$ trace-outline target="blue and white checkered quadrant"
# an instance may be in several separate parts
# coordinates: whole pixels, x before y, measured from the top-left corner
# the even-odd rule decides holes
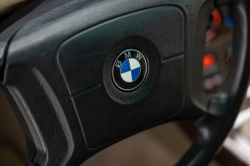
[[[141,72],[141,66],[138,60],[134,58],[129,58],[131,59],[128,59],[123,63],[120,71],[122,79],[126,82],[131,83],[135,81],[139,76]]]

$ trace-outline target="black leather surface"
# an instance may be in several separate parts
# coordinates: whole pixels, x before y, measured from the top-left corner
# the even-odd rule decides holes
[[[163,7],[160,7],[139,11],[122,16],[97,25],[69,39],[63,43],[59,50],[58,57],[58,61],[71,95],[75,95],[80,92],[92,87],[102,82],[102,71],[107,54],[114,44],[128,36],[142,36],[149,40],[153,43],[162,59],[164,59],[184,53],[184,16],[180,9],[170,6]]]
[[[19,9],[13,13],[10,17],[0,24],[1,28],[0,29],[1,34],[0,35],[0,41],[2,42],[6,42],[10,41],[14,34],[18,31],[25,25],[31,21],[44,14],[56,8],[72,1],[74,0],[30,0],[27,4]]]
[[[148,52],[142,47],[148,47],[147,44],[141,44],[140,48],[135,48],[137,44],[132,41],[124,41],[130,44],[123,47],[114,55],[106,57],[112,47],[117,48],[121,46],[114,44],[128,36],[141,36],[149,40],[156,47],[156,51],[159,55],[162,62],[170,57],[177,56],[184,52],[184,17],[182,13],[178,8],[170,6],[165,6],[139,11],[113,19],[91,28],[77,35],[63,43],[58,54],[58,62],[71,95],[78,96],[73,98],[77,110],[83,127],[86,143],[89,148],[96,148],[135,132],[141,129],[159,122],[169,115],[176,113],[181,107],[182,103],[184,59],[178,61],[176,60],[166,62],[162,67],[162,74],[165,76],[160,76],[160,82],[156,85],[160,90],[155,89],[152,95],[160,100],[156,101],[150,96],[139,104],[131,106],[124,106],[138,102],[149,95],[152,90],[158,77],[159,69],[157,59],[157,55],[153,57],[154,52]],[[128,95],[122,92],[113,93],[113,91],[119,91],[113,84],[111,79],[108,83],[105,77],[110,77],[111,70],[106,70],[105,67],[111,67],[114,60],[119,53],[127,48],[134,48],[148,54],[149,68],[149,75],[142,87]],[[134,114],[132,112],[140,112],[135,115],[145,118],[138,118],[140,122],[126,128],[126,123],[136,123],[134,122],[126,122],[127,117]],[[99,84],[102,84],[101,89],[94,89],[93,92],[87,90]],[[165,114],[159,114],[165,107]],[[102,79],[103,77],[106,90],[103,87]],[[152,111],[156,108],[161,110],[158,112]],[[112,62],[104,65],[105,60]],[[174,77],[174,73],[178,73],[178,77]],[[141,108],[146,112],[140,113]],[[163,100],[170,101],[165,103]],[[108,87],[114,87],[112,90]],[[104,75],[102,75],[104,68]],[[107,95],[106,89],[109,94]]]
[[[182,106],[183,102],[184,55],[161,64],[161,69],[159,79],[150,95],[143,100],[135,104],[127,105],[120,104],[112,100],[108,95],[104,87],[102,86],[93,90],[73,98],[82,125],[87,146],[90,148],[96,148],[109,143],[113,140],[117,140],[120,138],[125,137],[142,129],[147,128],[168,119],[172,115],[176,114]]]

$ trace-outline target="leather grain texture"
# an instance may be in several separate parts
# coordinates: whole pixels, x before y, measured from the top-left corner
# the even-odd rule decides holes
[[[58,54],[58,62],[66,83],[71,95],[78,97],[72,97],[80,118],[88,148],[96,148],[106,144],[144,128],[144,126],[150,126],[155,124],[166,117],[177,112],[182,107],[183,77],[184,63],[183,59],[177,62],[172,61],[173,64],[179,64],[171,66],[170,60],[160,67],[156,60],[158,55],[152,56],[152,51],[143,50],[143,46],[151,48],[144,43],[139,50],[148,54],[149,68],[149,76],[141,87],[132,93],[126,94],[120,91],[113,85],[112,80],[107,82],[106,77],[111,77],[111,72],[110,68],[113,66],[113,62],[119,52],[110,57],[106,55],[112,47],[116,48],[121,46],[115,44],[126,37],[131,36],[136,36],[133,38],[138,38],[143,37],[152,42],[159,54],[160,61],[180,54],[184,52],[184,17],[182,13],[178,8],[170,6],[163,6],[136,12],[113,19],[86,30],[63,43]],[[136,103],[149,95],[154,87],[159,72],[163,72],[165,75],[160,77],[159,84],[155,85],[161,90],[153,89],[157,91],[151,95],[160,100],[154,101],[149,101],[154,99],[143,100],[139,105],[129,106],[124,106]],[[124,42],[133,44],[126,44],[120,51],[130,48],[135,48],[137,44],[129,40]],[[102,87],[89,92],[90,88],[102,83],[104,78],[104,83],[108,92]],[[124,127],[127,123],[137,123],[129,127]],[[173,78],[172,72],[178,73],[178,77]],[[159,112],[164,110],[165,105],[165,116],[162,116]],[[140,122],[138,123],[134,122],[133,118],[137,118]],[[133,117],[129,120],[126,119],[131,115],[140,117]],[[168,98],[168,96],[173,93],[175,97]],[[119,102],[110,101],[110,96],[114,100]],[[165,69],[167,63],[168,67],[169,71]],[[160,110],[156,113],[151,110]],[[109,62],[104,66],[105,60]],[[168,102],[161,101],[165,98]],[[144,41],[136,41],[139,43]],[[87,89],[88,93],[84,93]],[[132,115],[134,111],[136,115]],[[110,69],[106,70],[107,66]],[[115,87],[111,89],[108,87]],[[103,69],[104,73],[102,77]]]
[[[149,127],[168,119],[169,116],[177,114],[183,103],[183,98],[184,56],[180,57],[161,64],[161,69],[159,78],[154,89],[149,96],[147,96],[144,100],[132,105],[126,105],[120,104],[112,100],[108,95],[104,87],[102,86],[91,91],[73,98],[82,125],[87,147],[93,149],[102,146],[120,138],[123,138],[131,134]]]
[[[184,53],[184,16],[180,9],[170,6],[163,6],[139,11],[110,20],[92,27],[69,39],[63,43],[59,50],[58,57],[58,61],[71,95],[78,93],[94,86],[102,82],[102,71],[107,54],[114,44],[123,39],[129,36],[139,36],[144,37],[153,43],[160,55],[161,59],[165,59]]]

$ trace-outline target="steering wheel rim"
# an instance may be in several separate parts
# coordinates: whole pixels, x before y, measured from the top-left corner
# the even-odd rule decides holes
[[[250,1],[244,0],[209,0],[188,2],[184,0],[174,2],[166,0],[135,2],[128,0],[118,1],[97,1],[66,1],[47,10],[40,12],[45,8],[52,5],[48,1],[40,4],[34,12],[38,14],[34,17],[30,17],[31,13],[24,17],[15,28],[11,27],[0,34],[0,44],[2,80],[2,86],[21,125],[26,137],[28,149],[27,165],[78,165],[101,150],[122,139],[153,126],[175,120],[184,119],[196,121],[198,128],[197,137],[193,145],[177,165],[207,165],[222,144],[233,124],[237,115],[246,90],[250,68],[249,45],[249,34],[248,30]],[[221,90],[218,94],[208,98],[203,91],[201,85],[202,56],[204,51],[205,34],[209,16],[214,6],[229,5],[233,14],[234,27],[233,54],[229,66],[229,73]],[[133,47],[144,53],[149,63],[149,75],[136,92],[125,93],[117,89],[109,79],[111,66],[118,53],[129,47]],[[84,78],[87,74],[77,75],[75,69],[81,69],[82,59],[72,60],[72,54],[79,55],[86,51],[89,55],[97,55],[102,54],[100,65],[97,69],[101,71],[93,74],[98,76],[100,84],[95,84],[97,80],[82,83]],[[98,103],[101,99],[113,106],[103,105],[104,110],[110,109],[116,111],[106,112],[113,115],[109,115],[96,111],[95,119],[105,121],[101,123],[89,123],[93,113],[86,111],[89,106],[92,110],[99,110]],[[116,108],[124,108],[132,110],[127,114],[118,112]],[[153,113],[150,104],[157,105],[159,112]],[[175,93],[163,85],[169,82],[168,87],[175,88]],[[110,129],[110,120],[118,126]],[[164,108],[175,110],[169,113],[163,112]],[[166,99],[171,101],[175,107],[170,107]],[[171,40],[174,45],[170,44],[160,48]],[[79,42],[85,47],[78,49]],[[75,76],[80,80],[80,84],[75,81]],[[174,86],[172,78],[178,80]],[[117,31],[118,26],[124,33]],[[157,19],[165,20],[157,23]],[[88,87],[83,88],[81,83]],[[133,29],[131,25],[138,27]],[[147,102],[151,103],[144,107]],[[78,21],[84,19],[83,23]],[[50,28],[57,28],[57,31]],[[162,32],[166,31],[166,36]],[[176,73],[171,73],[173,69]]]

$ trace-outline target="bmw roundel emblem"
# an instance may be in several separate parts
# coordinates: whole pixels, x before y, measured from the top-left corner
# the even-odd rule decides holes
[[[127,49],[119,54],[119,55],[114,62],[112,72],[113,81],[118,88],[125,91],[131,91],[139,87],[143,82],[146,77],[147,73],[147,63],[146,59],[142,53],[137,50],[133,49]]]

